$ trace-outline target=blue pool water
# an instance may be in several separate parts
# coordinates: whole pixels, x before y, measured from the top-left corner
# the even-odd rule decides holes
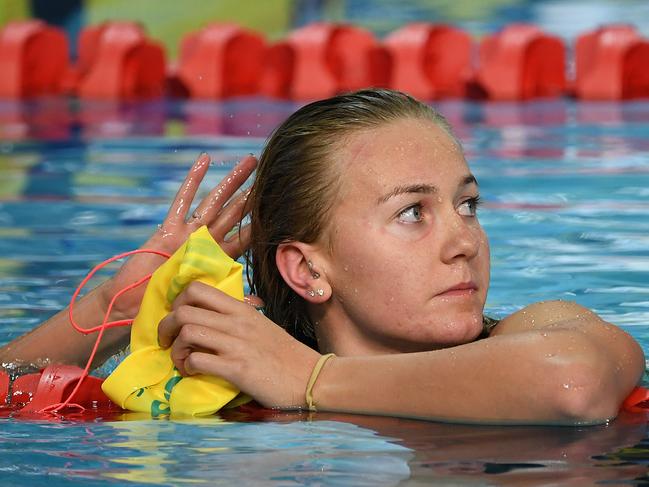
[[[231,412],[226,416],[188,421],[156,421],[130,416],[84,421],[73,418],[58,422],[0,419],[0,485],[177,485],[185,482],[218,485],[412,485],[433,481],[456,485],[595,483],[646,484],[649,458],[646,416],[624,416],[608,425],[585,428],[482,427],[333,414],[274,413],[260,418]],[[245,153],[258,153],[268,132],[295,108],[292,104],[255,100],[214,103],[83,104],[57,99],[26,103],[0,102],[0,343],[6,343],[65,306],[79,281],[96,263],[119,252],[138,247],[159,221],[185,172],[199,151],[209,151],[214,161],[206,186],[213,184]],[[489,314],[502,317],[534,301],[558,298],[576,300],[632,333],[649,353],[649,103],[591,103],[560,100],[519,104],[446,102],[437,105],[457,129],[485,201],[480,217],[492,245],[492,285],[487,304]]]

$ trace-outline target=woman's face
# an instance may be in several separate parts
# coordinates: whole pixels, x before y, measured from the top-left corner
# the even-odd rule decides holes
[[[323,269],[332,288],[332,298],[325,303],[326,309],[319,317],[327,345],[339,354],[377,353],[427,350],[470,342],[482,331],[482,315],[489,282],[489,248],[487,239],[476,215],[478,186],[468,167],[461,150],[444,130],[430,120],[400,119],[378,128],[353,134],[333,157],[341,167],[341,190],[327,233],[328,244]]]

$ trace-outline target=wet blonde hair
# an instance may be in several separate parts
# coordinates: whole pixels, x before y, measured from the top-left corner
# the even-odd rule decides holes
[[[308,314],[305,301],[286,284],[276,267],[276,252],[279,244],[289,242],[314,243],[323,237],[332,208],[337,200],[341,174],[335,156],[345,138],[359,131],[376,128],[399,119],[409,118],[430,120],[443,128],[459,146],[446,119],[431,107],[401,92],[383,89],[367,89],[310,103],[296,111],[271,134],[260,157],[256,178],[250,197],[251,219],[251,244],[247,256],[251,291],[264,300],[266,316],[283,327],[296,338],[316,348],[313,324]]]

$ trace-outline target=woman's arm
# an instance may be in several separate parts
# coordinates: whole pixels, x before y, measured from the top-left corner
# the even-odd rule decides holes
[[[87,361],[96,340],[96,334],[84,335],[74,330],[69,322],[67,308],[56,314],[36,328],[0,348],[0,361],[2,367],[9,368],[24,365],[43,367],[50,363],[57,363],[84,366]],[[92,327],[100,324],[106,311],[106,302],[103,297],[110,285],[108,280],[85,295],[75,306],[75,319],[82,327]],[[95,360],[95,365],[99,364],[128,343],[130,327],[123,327],[106,330]]]
[[[249,234],[246,228],[226,241],[226,234],[241,220],[247,196],[243,193],[230,200],[256,167],[256,159],[251,156],[245,158],[202,200],[193,213],[189,215],[191,204],[210,165],[210,157],[203,153],[191,167],[175,198],[163,223],[141,248],[173,253],[193,231],[203,225],[207,225],[212,235],[228,254],[236,258],[247,245]],[[28,364],[61,363],[85,365],[96,339],[96,334],[84,335],[74,330],[70,325],[67,307],[27,334],[0,348],[0,364]],[[153,271],[163,262],[163,258],[153,254],[137,254],[129,259],[114,276],[84,296],[74,305],[74,319],[81,327],[90,328],[101,324],[109,302],[118,291]],[[132,319],[137,313],[146,285],[142,285],[121,296],[116,302],[110,320]],[[128,343],[130,326],[106,330],[94,364],[100,363]]]
[[[638,381],[645,367],[642,349],[629,335],[576,304],[563,302],[547,302],[533,305],[504,319],[489,338],[468,344],[430,352],[358,357],[338,357],[327,362],[313,389],[318,410],[389,415],[455,421],[573,424],[601,422],[615,416],[621,403]],[[160,323],[159,335],[162,346],[172,345],[172,359],[183,374],[208,373],[226,378],[266,406],[285,408],[306,406],[304,394],[309,376],[320,355],[296,340],[257,312],[218,291],[195,282],[174,302],[174,310]]]
[[[635,340],[618,328],[601,320],[597,315],[574,303],[554,301],[534,304],[503,320],[489,338],[468,344],[432,352],[378,357],[341,358],[328,364],[315,387],[314,395],[319,408],[431,418],[446,420],[548,423],[597,423],[615,417],[622,402],[639,380],[645,368],[643,352]]]

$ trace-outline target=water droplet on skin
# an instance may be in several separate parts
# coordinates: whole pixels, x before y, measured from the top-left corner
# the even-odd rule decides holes
[[[570,384],[566,383],[562,384],[562,387],[565,389],[569,389],[571,388]]]
[[[349,272],[349,266],[345,265],[343,268],[343,270],[347,272],[348,270]]]
[[[161,228],[162,232],[160,236],[160,237],[164,239],[170,237],[174,236],[173,232],[168,231]]]
[[[176,211],[176,214],[179,215],[183,213],[185,204],[184,198],[180,198],[179,201],[178,207]]]

